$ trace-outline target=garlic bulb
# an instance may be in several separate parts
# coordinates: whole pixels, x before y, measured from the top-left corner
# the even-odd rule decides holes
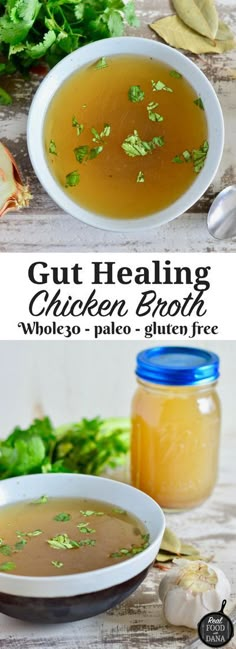
[[[230,594],[230,584],[223,571],[213,565],[200,560],[192,561],[179,559],[174,563],[178,564],[164,576],[159,587],[159,595],[163,605],[164,615],[169,623],[175,625],[182,625],[187,627],[196,629],[201,618],[209,612],[220,610],[223,599],[227,599]]]

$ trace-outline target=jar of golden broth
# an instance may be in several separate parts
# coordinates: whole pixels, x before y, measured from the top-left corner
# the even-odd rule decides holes
[[[181,510],[199,505],[211,494],[217,478],[220,425],[220,404],[216,389],[217,380],[219,376],[219,359],[217,355],[202,349],[186,347],[164,346],[145,350],[138,354],[136,371],[138,386],[132,402],[132,423],[131,466],[132,484],[145,492],[157,501],[159,505],[168,510]]]

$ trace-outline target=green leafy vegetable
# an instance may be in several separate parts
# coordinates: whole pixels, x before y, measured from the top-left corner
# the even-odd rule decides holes
[[[132,545],[131,548],[121,548],[116,552],[109,555],[113,558],[120,558],[124,556],[128,558],[133,556],[144,551],[148,546],[149,544],[149,534],[142,535],[143,541],[139,546]]]
[[[172,162],[180,164],[184,162],[188,162],[192,161],[193,163],[195,173],[199,173],[204,166],[207,155],[209,149],[209,145],[206,140],[200,147],[199,149],[194,149],[190,152],[191,151],[186,150],[181,154],[176,155],[172,160]]]
[[[32,500],[32,504],[38,504],[36,505],[45,504],[48,502],[48,496],[46,495],[42,495],[41,497],[33,501]]]
[[[89,517],[93,515],[97,516],[101,516],[104,515],[104,512],[97,512],[90,510],[85,510],[87,511],[80,510],[80,512],[83,516],[88,517]]]
[[[179,79],[182,78],[182,74],[181,74],[177,71],[175,70],[171,70],[169,74],[170,74],[171,77]]]
[[[25,536],[30,537],[35,537],[41,535],[43,533],[42,530],[33,530],[35,531],[25,532],[17,531],[16,533],[19,538],[20,536],[20,538]]]
[[[131,86],[128,91],[128,97],[131,102],[135,103],[143,101],[145,94],[144,92],[139,85],[133,85],[135,86]]]
[[[160,114],[155,112],[155,109],[158,105],[158,103],[154,102],[150,102],[147,107],[148,115],[148,116],[151,121],[157,122],[161,122],[165,119]]]
[[[61,522],[61,521],[65,522],[63,521],[69,521],[71,519],[71,515],[67,513],[62,512],[62,513],[57,514],[54,518],[54,520]]]
[[[63,562],[55,561],[51,561],[51,563],[54,567],[59,568],[63,567],[64,563],[63,565]]]
[[[198,97],[195,101],[194,99],[194,104],[196,104],[200,109],[204,110],[204,105],[202,100],[201,97]]]
[[[27,543],[27,541],[26,540],[22,538],[21,540],[15,543],[15,547],[14,545],[16,551],[21,551]]]
[[[76,541],[70,539],[68,535],[69,534],[61,534],[63,535],[58,535],[52,538],[53,539],[48,539],[47,542],[53,549],[69,549],[78,548],[80,544]]]
[[[73,187],[78,185],[80,181],[80,175],[76,170],[71,172],[66,175],[66,180],[65,187]]]
[[[171,93],[173,93],[173,89],[172,89],[159,80],[160,81],[154,82],[152,79],[152,88],[154,92],[157,91],[163,91],[161,90]]]
[[[0,105],[8,105],[12,104],[12,98],[10,94],[7,91],[0,87]]]
[[[78,544],[80,546],[78,547],[89,546],[95,546],[96,544],[96,540],[92,539],[87,539],[83,540],[80,540]]]
[[[2,544],[4,545],[0,545],[0,553],[6,556],[10,556],[12,553],[12,551],[11,546],[10,546],[6,544]]]
[[[144,183],[145,181],[144,173],[141,171],[139,171],[137,175],[136,182],[139,183]]]
[[[50,140],[49,147],[49,153],[51,153],[53,155],[57,155],[57,148],[54,140]]]
[[[156,147],[160,147],[164,145],[164,138],[161,136],[155,136],[150,142],[142,141],[137,131],[135,129],[132,135],[128,135],[124,142],[121,145],[126,154],[132,157],[140,156],[144,156],[151,153]]]
[[[108,64],[105,57],[104,56],[96,63],[95,68],[98,69],[102,69],[108,67]]]
[[[90,534],[91,533],[95,533],[96,531],[96,530],[91,528],[85,523],[82,522],[77,525],[77,526],[80,532],[82,533],[86,533]]]
[[[36,419],[26,430],[16,427],[6,440],[0,440],[0,479],[33,473],[66,472],[100,475],[106,467],[114,468],[124,462],[129,451],[130,421],[124,418],[112,418],[104,420],[97,418],[91,420],[83,419],[77,423],[64,425],[54,429],[49,419],[46,417],[41,420]]]
[[[67,54],[88,43],[113,36],[119,36],[123,34],[126,23],[134,27],[138,26],[139,22],[135,14],[133,1],[126,4],[123,0],[61,0],[57,2],[50,0],[44,2],[37,0],[1,0],[0,33],[0,55],[4,62],[11,61],[10,72],[17,69],[21,72],[27,71],[37,60],[43,59],[51,68]],[[102,57],[96,64],[97,70],[107,66],[105,57]]]
[[[76,159],[79,163],[81,163],[89,158],[89,146],[87,145],[81,145],[83,146],[76,147],[74,150],[74,152]]]
[[[15,569],[16,567],[15,563],[10,561],[8,562],[7,562],[0,564],[0,572],[3,571],[10,571]]]
[[[78,121],[74,115],[72,118],[72,126],[76,128],[76,131],[78,136],[82,133],[84,129],[84,125],[78,122]]]

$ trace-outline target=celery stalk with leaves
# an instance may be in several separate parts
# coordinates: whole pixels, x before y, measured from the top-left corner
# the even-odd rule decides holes
[[[110,418],[103,420],[98,417],[90,420],[84,419],[76,423],[54,428],[49,418],[45,417],[41,420],[35,419],[27,430],[16,427],[6,440],[0,441],[0,479],[35,473],[66,472],[100,475],[107,467],[115,468],[123,463],[129,450],[130,428],[130,420],[125,418]]]

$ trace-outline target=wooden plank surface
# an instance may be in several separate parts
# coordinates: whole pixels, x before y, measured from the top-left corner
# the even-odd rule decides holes
[[[61,211],[46,194],[35,177],[28,157],[26,143],[26,124],[29,105],[39,82],[37,76],[28,81],[16,76],[15,80],[9,79],[6,87],[14,96],[13,106],[1,107],[0,116],[1,139],[17,158],[24,178],[28,180],[34,198],[28,211],[7,214],[0,222],[0,252],[15,251],[102,251],[106,249],[110,251],[150,251],[155,250],[160,252],[177,251],[226,251],[231,252],[236,251],[236,239],[222,242],[216,241],[207,233],[206,222],[206,215],[213,198],[226,185],[236,183],[235,151],[236,147],[236,122],[235,118],[236,100],[236,52],[232,51],[223,55],[211,55],[191,56],[212,82],[220,100],[225,118],[226,138],[223,158],[216,178],[204,196],[190,211],[169,224],[150,231],[135,234],[111,233],[89,227]],[[141,24],[135,34],[155,39],[155,35],[148,27],[148,23],[170,13],[170,0],[135,0]],[[236,8],[234,0],[220,0],[217,4],[221,16],[235,31],[236,19]]]

